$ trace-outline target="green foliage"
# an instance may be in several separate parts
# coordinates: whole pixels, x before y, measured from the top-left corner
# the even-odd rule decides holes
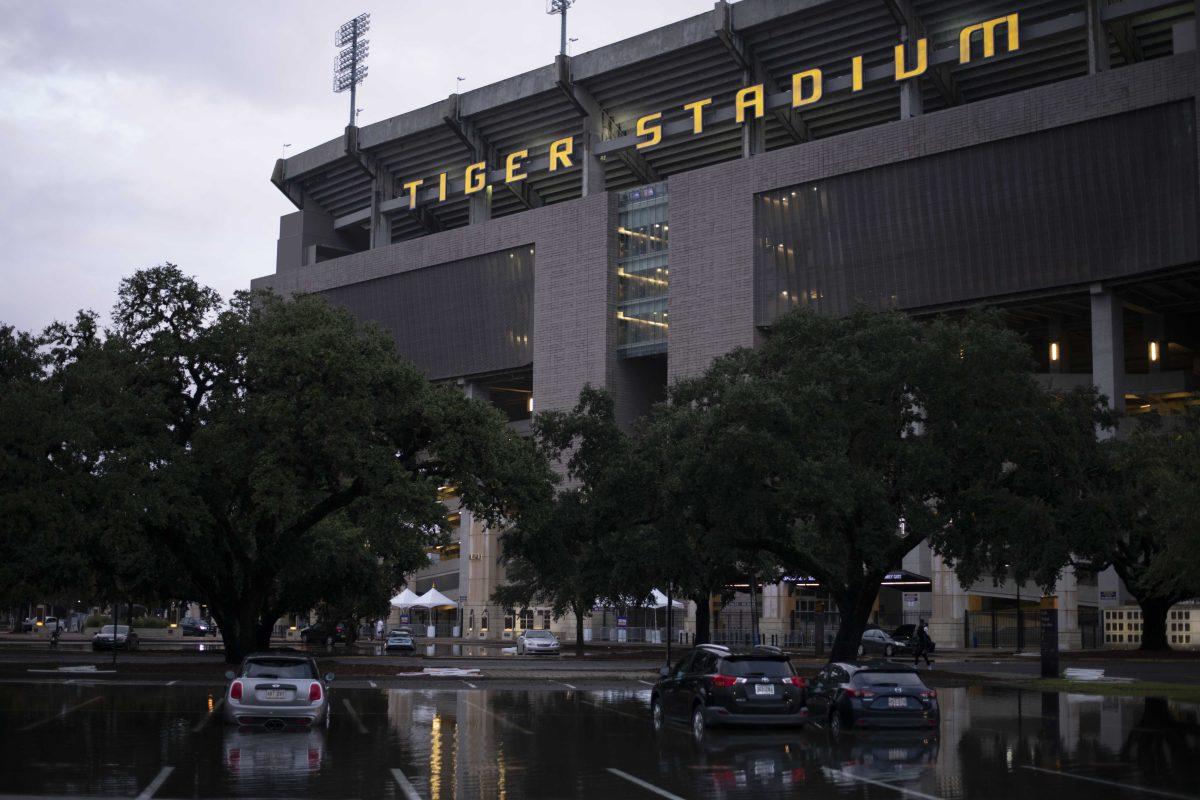
[[[9,333],[5,369],[23,391],[2,397],[38,423],[3,474],[4,507],[30,493],[28,527],[53,539],[67,530],[82,574],[117,597],[165,591],[207,603],[219,625],[231,660],[266,642],[275,619],[286,611],[305,611],[324,601],[377,611],[404,573],[424,564],[424,547],[444,537],[438,486],[456,485],[465,507],[493,524],[518,518],[550,497],[549,470],[530,444],[514,434],[497,411],[448,387],[433,386],[397,355],[389,337],[312,295],[286,301],[268,294],[238,294],[229,305],[171,264],[139,272],[122,282],[108,335],[100,337],[90,316],[47,332],[43,378],[22,379],[30,370],[26,345]],[[35,413],[44,392],[53,411],[43,423]],[[50,446],[49,465],[38,453]]]
[[[668,487],[679,525],[689,532],[685,552],[699,564],[735,564],[752,573],[773,563],[790,573],[815,577],[835,598],[842,616],[834,657],[852,657],[884,574],[900,566],[903,556],[925,540],[954,564],[964,583],[983,575],[1031,577],[1050,585],[1067,558],[1051,534],[1077,521],[1075,499],[1085,481],[1095,421],[1095,398],[1084,396],[1058,401],[1037,386],[1028,352],[1016,335],[987,315],[919,322],[898,313],[857,312],[841,319],[798,310],[779,319],[761,348],[736,351],[715,361],[704,375],[675,385],[655,424],[666,431],[659,439],[670,451]]]

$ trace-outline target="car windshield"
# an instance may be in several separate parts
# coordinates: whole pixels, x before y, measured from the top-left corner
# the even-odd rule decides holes
[[[246,662],[243,669],[243,677],[252,678],[282,678],[309,679],[316,678],[315,670],[305,661],[293,659],[255,659]]]
[[[525,633],[526,638],[539,639],[553,639],[554,637],[551,632],[543,630],[532,630]]]
[[[101,628],[100,634],[112,635],[114,626],[112,625],[106,625]],[[117,626],[118,631],[118,635],[128,635],[129,627],[124,625]]]
[[[892,672],[865,670],[855,674],[852,679],[854,684],[860,686],[870,685],[875,686],[895,686],[917,688],[924,688],[924,684],[918,675],[912,672]]]
[[[409,640],[410,638],[409,634],[399,633],[393,633],[389,635],[389,639],[400,640]]]
[[[782,659],[771,659],[755,658],[745,659],[731,658],[723,661],[720,670],[722,674],[738,677],[788,677],[795,674],[789,661]]]

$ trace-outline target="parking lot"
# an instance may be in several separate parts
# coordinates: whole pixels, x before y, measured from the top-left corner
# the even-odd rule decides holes
[[[958,797],[1194,797],[1200,794],[1200,779],[1190,766],[1200,753],[1197,707],[1154,701],[974,688],[942,690],[943,720],[939,737],[905,733],[859,733],[835,739],[815,725],[803,731],[718,731],[696,742],[682,722],[656,734],[648,719],[649,685],[636,681],[530,680],[494,683],[450,679],[413,688],[367,680],[335,681],[330,725],[319,730],[269,732],[231,728],[220,721],[224,685],[192,681],[123,681],[84,678],[0,684],[0,797],[113,796],[146,798],[277,797],[374,798],[663,797],[704,798],[784,796],[953,798]]]

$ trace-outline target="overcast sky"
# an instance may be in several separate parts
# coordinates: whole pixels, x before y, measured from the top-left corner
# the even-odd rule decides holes
[[[340,135],[348,116],[348,96],[331,92],[332,38],[336,26],[364,10],[372,13],[370,73],[359,94],[360,124],[368,124],[447,97],[461,75],[465,91],[551,62],[558,49],[558,18],[545,15],[546,0],[393,0],[389,2],[314,0],[220,2],[0,0],[0,261],[0,322],[35,330],[87,307],[108,315],[119,279],[140,267],[171,261],[225,295],[248,286],[251,278],[273,272],[279,216],[294,209],[268,180],[284,143],[292,154]],[[575,54],[711,9],[713,0],[578,0],[569,17]]]

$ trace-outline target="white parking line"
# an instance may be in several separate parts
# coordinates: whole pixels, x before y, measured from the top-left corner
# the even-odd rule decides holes
[[[161,769],[159,773],[149,785],[137,796],[136,800],[150,800],[171,774],[175,768],[168,766]]]
[[[1022,769],[1103,785],[1131,790],[1179,800],[1196,800],[1195,795],[1188,795],[1131,784],[1121,783],[1104,779],[1030,766],[1022,765]]]
[[[609,767],[607,771],[623,779],[641,787],[657,795],[674,800],[682,800],[684,799],[643,780],[615,768]]]
[[[197,733],[202,730],[214,715],[221,709],[225,702],[225,697],[220,697],[213,706],[197,724],[192,729],[192,733]]]
[[[348,698],[343,698],[343,704],[353,719],[358,729],[359,733],[364,734],[368,732],[357,712],[350,702]]]
[[[528,735],[533,735],[534,731],[519,725],[504,717],[498,716],[485,707],[471,702],[469,700],[463,699],[464,704],[469,706],[487,715],[500,724]]]
[[[900,793],[905,796],[920,798],[923,800],[942,800],[937,796],[928,794],[898,786],[884,782],[851,774],[843,771],[832,768],[824,768],[827,772],[842,779],[864,783],[892,790]]]
[[[467,685],[469,687],[473,689],[477,689],[478,688],[476,684],[464,680],[463,683]]]
[[[395,768],[390,771],[406,800],[421,800],[420,796],[412,785],[408,779],[400,769]]]
[[[651,682],[639,679],[639,681],[638,682],[643,684],[649,686],[653,687],[655,684]]]
[[[572,690],[577,690],[577,687],[569,683],[561,681],[553,681],[568,688]]]
[[[171,680],[166,684],[168,687],[173,686],[179,683],[179,681],[177,680]]]
[[[44,725],[62,718],[75,711],[81,708],[102,700],[103,696],[97,696],[76,705],[68,707],[59,713],[53,716],[30,724],[20,729],[21,732],[29,731],[40,727]]]
[[[368,681],[370,687],[374,689],[379,687],[375,681]]]

